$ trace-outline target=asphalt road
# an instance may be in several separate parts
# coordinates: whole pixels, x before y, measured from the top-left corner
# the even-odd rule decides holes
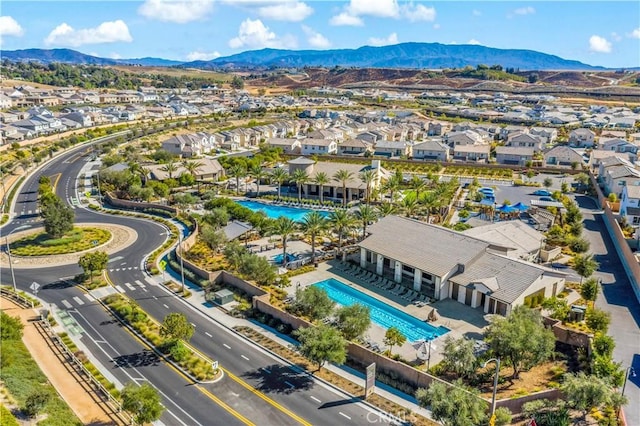
[[[166,239],[166,229],[152,221],[103,214],[78,207],[77,177],[88,158],[84,148],[80,152],[63,154],[27,179],[16,201],[14,220],[1,229],[3,236],[20,227],[37,225],[37,179],[42,174],[49,176],[56,185],[56,193],[75,208],[76,222],[101,222],[130,226],[138,231],[138,239],[133,245],[111,255],[110,269],[119,269],[109,274],[115,286],[135,299],[151,316],[160,321],[169,312],[184,312],[197,328],[191,343],[209,357],[218,361],[227,374],[219,383],[206,385],[194,385],[156,357],[97,304],[93,302],[80,290],[63,282],[59,278],[71,277],[82,271],[75,265],[35,269],[15,269],[17,286],[25,291],[34,280],[43,286],[38,295],[46,302],[68,312],[84,330],[81,340],[102,365],[110,366],[113,374],[122,382],[147,380],[160,391],[168,411],[161,419],[165,424],[235,424],[243,421],[261,425],[315,424],[319,425],[366,424],[371,412],[365,405],[310,378],[293,367],[276,359],[256,346],[232,333],[158,286],[150,284],[141,268],[145,257]],[[2,282],[10,282],[8,270],[1,268]]]

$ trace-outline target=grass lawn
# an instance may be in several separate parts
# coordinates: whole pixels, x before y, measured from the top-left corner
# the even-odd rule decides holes
[[[106,243],[111,237],[111,233],[107,229],[89,228],[82,228],[76,227],[72,231],[60,238],[56,239],[50,237],[46,232],[42,232],[28,236],[11,243],[11,253],[20,256],[34,256],[57,255],[61,254],[74,253],[90,249]]]
[[[63,400],[59,396],[53,386],[48,382],[47,378],[38,366],[21,340],[2,340],[0,344],[0,351],[2,355],[2,367],[0,371],[0,378],[11,395],[17,402],[19,406],[23,406],[28,396],[36,391],[42,391],[51,395],[41,414],[47,414],[46,419],[39,421],[37,425],[48,426],[60,426],[83,425]]]

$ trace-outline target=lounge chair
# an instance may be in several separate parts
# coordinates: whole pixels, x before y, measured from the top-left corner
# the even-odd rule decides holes
[[[395,282],[392,282],[385,278],[384,280],[383,278],[383,288],[390,291],[392,289],[393,289],[396,284]]]
[[[395,288],[390,292],[394,294],[394,295],[398,295],[398,296],[405,291],[405,289],[402,285],[398,284],[397,284]]]
[[[413,290],[409,290],[402,296],[401,297],[405,300],[412,300],[414,297],[414,292]]]

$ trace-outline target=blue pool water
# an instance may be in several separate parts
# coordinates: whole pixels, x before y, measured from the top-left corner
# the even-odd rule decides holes
[[[306,214],[314,210],[311,209],[297,208],[267,204],[253,201],[241,200],[242,201],[237,201],[237,203],[254,211],[261,211],[265,213],[267,217],[275,219],[282,216],[287,217],[297,222],[300,222]],[[320,213],[324,216],[328,216],[328,212],[321,211]]]
[[[283,254],[279,254],[274,256],[271,258],[276,264],[282,264],[283,262]],[[287,262],[291,262],[297,259],[297,257],[289,253],[286,254],[287,258]]]
[[[366,306],[370,309],[370,315],[373,322],[386,329],[394,326],[398,328],[410,342],[418,341],[423,339],[430,340],[445,334],[450,331],[445,327],[435,327],[384,303],[337,280],[332,278],[313,284],[313,285],[325,290],[330,298],[337,303],[343,306],[349,306],[356,303]]]

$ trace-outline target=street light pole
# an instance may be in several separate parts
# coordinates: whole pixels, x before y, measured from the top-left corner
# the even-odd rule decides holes
[[[636,377],[635,369],[634,368],[630,366],[625,369],[625,375],[621,392],[621,396],[624,397],[627,381],[629,376],[634,377]],[[617,414],[617,418],[619,419],[621,411],[622,411],[622,405],[618,408]]]
[[[32,227],[29,225],[24,225],[16,228],[8,234],[5,237],[5,244],[6,246],[11,275],[12,279],[13,291],[17,293],[17,288],[14,271],[12,259],[10,250],[10,246],[8,241],[8,237],[13,233],[17,231],[26,229]]]
[[[492,358],[488,360],[483,364],[483,368],[486,367],[489,362],[495,362],[496,366],[496,370],[494,380],[493,390],[492,397],[492,402],[490,416],[490,426],[494,426],[495,422],[496,398],[498,383],[500,367],[500,358],[498,357],[496,358]]]

